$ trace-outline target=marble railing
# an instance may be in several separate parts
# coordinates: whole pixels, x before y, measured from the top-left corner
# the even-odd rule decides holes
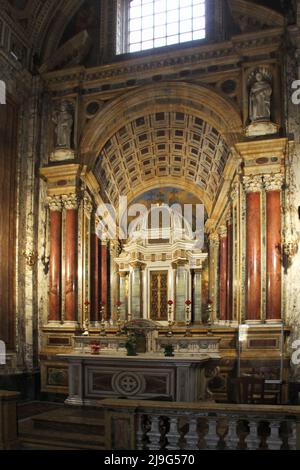
[[[104,400],[102,404],[106,412],[106,425],[111,429],[119,429],[123,426],[131,428],[133,432],[131,436],[124,440],[123,432],[111,433],[111,442],[107,441],[107,449],[111,449],[110,445],[114,442],[114,449],[163,450],[269,450],[293,450],[300,449],[300,412],[299,407],[260,405],[232,405],[209,403],[201,403],[193,404],[131,401],[125,404],[117,400]]]

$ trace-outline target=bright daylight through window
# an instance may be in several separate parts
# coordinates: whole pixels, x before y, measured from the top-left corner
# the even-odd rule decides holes
[[[129,38],[129,52],[135,52],[175,44],[204,39],[206,35],[205,0],[132,0],[130,3]]]

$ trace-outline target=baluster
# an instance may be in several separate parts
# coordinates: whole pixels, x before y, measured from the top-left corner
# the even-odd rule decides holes
[[[146,450],[148,449],[149,439],[148,434],[151,429],[151,418],[147,415],[141,415],[137,417],[138,421],[138,425],[139,427],[137,435],[137,446],[138,450]]]
[[[268,446],[267,441],[271,433],[270,428],[269,422],[263,421],[262,420],[259,424],[258,429],[258,435],[260,438],[260,440],[259,449],[263,450],[267,450],[268,448]]]
[[[291,450],[292,448],[296,449],[296,440],[293,442],[295,427],[295,423],[294,423],[290,421],[284,421],[280,423],[279,432],[279,436],[282,442],[280,449],[283,450]],[[296,435],[295,433],[295,437],[296,439]]]
[[[160,444],[161,433],[159,427],[159,417],[157,416],[153,416],[151,420],[151,429],[148,433],[149,442],[148,446],[147,446],[149,450],[160,450],[161,447]]]
[[[178,422],[179,438],[178,444],[180,449],[186,449],[187,447],[187,443],[186,436],[189,430],[189,420],[188,415],[187,417],[183,417],[179,418]]]
[[[297,424],[296,422],[292,422],[291,425],[291,429],[290,446],[290,450],[297,450]]]
[[[216,433],[219,438],[219,440],[217,444],[217,449],[221,450],[225,450],[227,448],[225,439],[228,433],[228,422],[227,418],[223,418],[225,417],[221,418],[217,421]]]
[[[255,421],[250,421],[249,423],[249,427],[250,431],[245,441],[249,450],[258,450],[260,441],[260,439],[258,435],[258,423]]]
[[[144,435],[143,424],[143,416],[138,415],[137,418],[138,428],[137,432],[136,441],[137,450],[142,450],[143,448]]]
[[[239,440],[238,439],[237,449],[240,450],[247,450],[247,446],[246,439],[250,432],[250,427],[249,429],[248,421],[244,420],[239,420],[237,424],[237,433]]]
[[[160,416],[159,421],[160,441],[159,439],[160,449],[166,449],[168,444],[167,433],[169,432],[170,428],[169,421],[171,420],[166,416]]]
[[[167,434],[167,439],[168,443],[167,444],[167,449],[170,450],[174,450],[179,449],[178,440],[179,442],[178,422],[178,418],[177,416],[169,417],[170,421],[170,426],[169,431]]]
[[[188,432],[185,436],[186,444],[185,448],[188,450],[197,450],[198,439],[197,424],[197,418],[191,418],[189,421],[189,428]]]
[[[207,441],[208,448],[211,450],[215,450],[219,439],[217,435],[217,420],[209,417],[208,420],[209,428],[207,437],[206,441]]]
[[[237,445],[239,441],[237,434],[237,423],[236,418],[232,417],[233,418],[230,418],[227,437],[226,440],[226,444],[227,442],[226,448],[230,449],[231,450],[235,450],[237,449]]]
[[[198,420],[198,434],[199,438],[198,443],[198,448],[201,450],[208,449],[207,436],[208,436],[209,428],[208,419],[204,417],[203,417]]]
[[[270,434],[266,441],[269,450],[280,450],[281,448],[281,443],[279,435],[279,431],[280,423],[275,421],[271,421],[270,424]],[[287,440],[288,442],[288,437]]]

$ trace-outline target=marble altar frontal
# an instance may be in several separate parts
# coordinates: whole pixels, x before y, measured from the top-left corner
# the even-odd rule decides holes
[[[65,403],[72,405],[94,405],[97,400],[107,397],[116,397],[142,399],[159,399],[184,402],[194,402],[200,400],[207,400],[210,396],[207,386],[207,377],[212,375],[206,372],[216,369],[219,355],[212,357],[208,354],[202,354],[173,357],[165,357],[161,354],[150,353],[132,357],[102,354],[98,355],[73,353],[61,356],[67,360],[69,365],[69,395]]]

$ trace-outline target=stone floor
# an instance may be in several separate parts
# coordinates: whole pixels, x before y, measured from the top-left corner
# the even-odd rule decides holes
[[[69,407],[58,404],[36,402],[34,403],[19,406],[19,435],[22,449],[39,450],[66,450],[70,449],[77,450],[100,450],[104,449],[104,418],[102,409],[85,409]]]

